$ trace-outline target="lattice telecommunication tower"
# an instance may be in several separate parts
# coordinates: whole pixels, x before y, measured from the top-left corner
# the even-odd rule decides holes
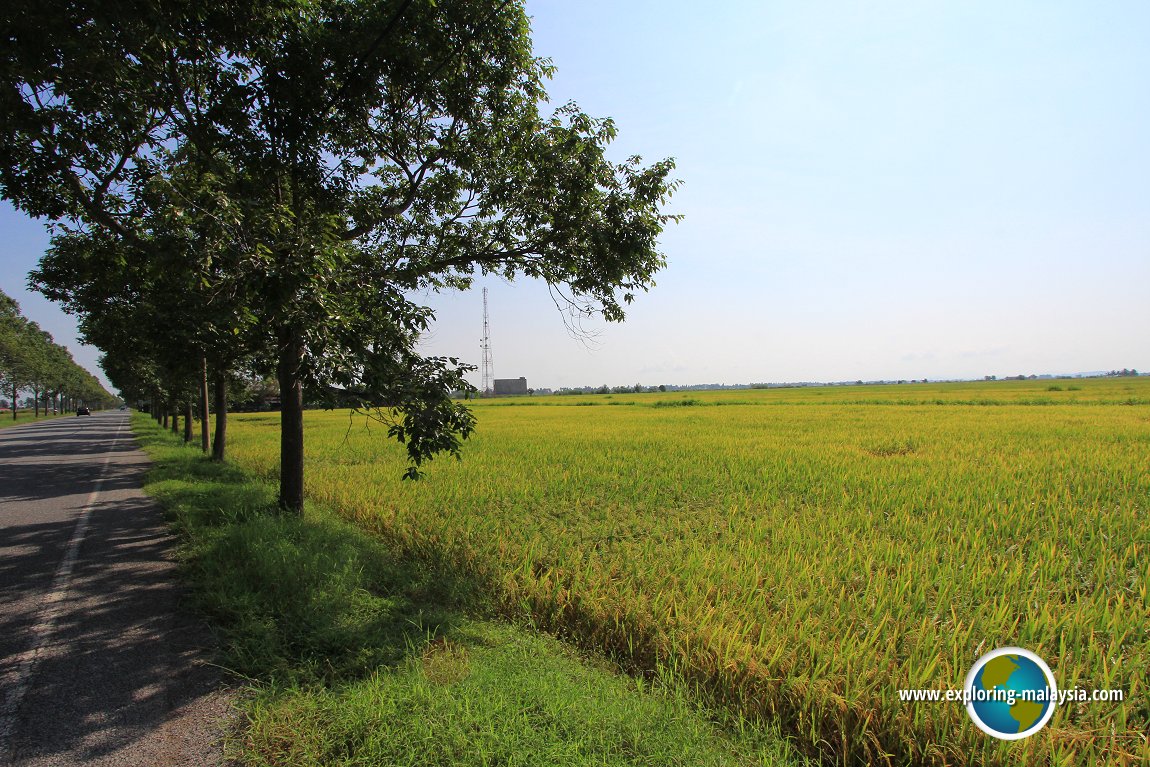
[[[493,392],[493,367],[491,349],[488,307],[488,290],[485,286],[483,290],[483,336],[481,340],[482,358],[482,396],[491,396]]]

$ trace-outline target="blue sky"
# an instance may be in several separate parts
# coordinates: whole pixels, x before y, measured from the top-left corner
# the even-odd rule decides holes
[[[482,309],[478,286],[490,287],[493,355],[497,377],[526,376],[532,386],[971,377],[1150,366],[1150,45],[1150,5],[1138,2],[884,2],[702,3],[699,2],[529,2],[537,54],[552,58],[558,71],[548,90],[557,104],[574,98],[589,115],[614,117],[620,134],[612,150],[619,159],[636,152],[651,161],[674,155],[683,186],[669,208],[687,217],[660,241],[670,263],[651,293],[639,297],[623,325],[594,324],[594,343],[572,339],[541,284],[488,279],[467,293],[428,297],[440,318],[425,350],[479,361]],[[1,285],[63,343],[71,340],[50,306],[17,290],[44,246],[37,227],[4,210]]]

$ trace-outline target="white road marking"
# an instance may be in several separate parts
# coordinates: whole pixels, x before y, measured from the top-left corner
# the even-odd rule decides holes
[[[12,760],[11,750],[11,738],[20,706],[30,685],[43,649],[54,631],[56,623],[63,611],[63,607],[70,585],[71,575],[77,559],[79,549],[88,528],[91,511],[104,483],[109,463],[125,422],[121,421],[116,430],[112,444],[101,466],[99,475],[78,518],[63,558],[56,570],[51,587],[41,601],[36,622],[31,629],[31,640],[27,649],[17,657],[15,677],[0,708],[0,764],[10,764]]]

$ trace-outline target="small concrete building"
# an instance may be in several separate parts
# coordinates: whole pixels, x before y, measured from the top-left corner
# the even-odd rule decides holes
[[[494,395],[525,395],[528,393],[527,380],[524,376],[517,379],[495,379],[494,384]]]

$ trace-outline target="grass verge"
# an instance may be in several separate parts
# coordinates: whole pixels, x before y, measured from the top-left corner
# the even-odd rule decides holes
[[[30,411],[26,413],[22,410],[17,419],[13,419],[10,410],[0,413],[0,429],[17,426],[26,425],[68,416],[73,416],[73,413],[50,414],[43,414],[37,417],[33,416]]]
[[[218,635],[222,665],[251,682],[240,702],[247,723],[228,743],[229,755],[248,765],[796,765],[803,761],[777,733],[698,709],[672,682],[650,682],[621,675],[600,659],[581,657],[551,637],[492,620],[480,586],[437,564],[413,560],[319,506],[310,504],[302,520],[273,515],[274,490],[228,464],[212,464],[141,414],[133,414],[133,428],[155,464],[144,489],[165,506],[182,539],[183,569],[201,609]]]

